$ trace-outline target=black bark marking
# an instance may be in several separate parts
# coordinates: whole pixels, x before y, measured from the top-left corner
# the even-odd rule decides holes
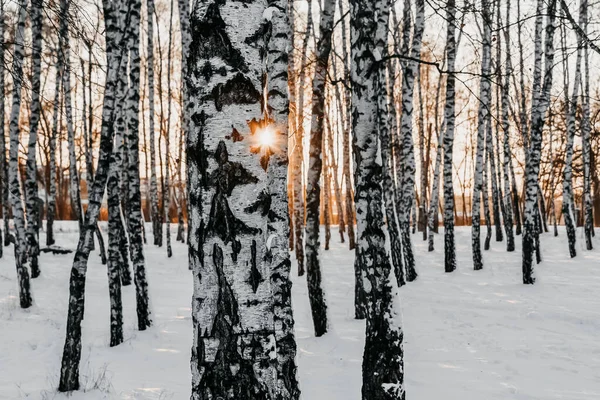
[[[215,73],[217,73],[222,76],[226,76],[227,72],[226,67],[222,66],[216,70],[210,62],[211,61],[206,61],[202,67],[200,71],[200,73],[208,83],[212,77]]]
[[[238,73],[226,82],[217,84],[213,89],[210,94],[203,98],[206,100],[214,100],[216,110],[221,112],[224,105],[239,104],[254,104],[261,101],[261,94],[255,87],[250,78],[247,77],[241,73]]]
[[[251,249],[251,267],[249,277],[247,282],[251,285],[254,293],[256,293],[258,287],[264,280],[257,267],[257,244],[255,240],[252,240]]]
[[[234,127],[232,127],[232,131],[231,135],[229,135],[225,136],[226,139],[231,140],[235,143],[240,141],[244,140],[244,136]]]
[[[206,368],[197,388],[193,388],[194,392],[201,394],[201,398],[263,400],[269,398],[269,392],[265,385],[259,381],[254,371],[253,360],[257,359],[263,362],[270,362],[260,356],[265,353],[265,346],[261,340],[265,333],[247,334],[249,333],[236,334],[233,328],[239,328],[239,311],[237,302],[232,289],[224,274],[223,265],[223,250],[215,243],[213,247],[213,261],[218,278],[219,293],[218,291],[217,309],[211,333],[206,330],[200,334],[197,352],[200,362],[200,367]],[[207,361],[206,356],[205,342],[202,337],[219,338],[218,347],[214,361]],[[238,366],[237,370],[230,366]]]
[[[226,25],[220,13],[219,6],[215,3],[208,5],[205,15],[201,21],[194,18],[190,20],[191,24],[192,42],[189,49],[188,64],[189,71],[195,71],[194,67],[201,64],[198,60],[203,59],[209,59],[213,57],[219,57],[235,70],[248,71],[248,67],[239,49],[235,48],[230,39],[226,31]]]
[[[248,213],[253,213],[259,211],[263,217],[269,214],[271,207],[271,203],[272,201],[271,194],[265,189],[259,193],[257,197],[257,200],[243,210]]]
[[[227,197],[231,196],[233,190],[236,186],[241,185],[257,183],[258,179],[254,176],[239,163],[229,161],[229,155],[224,141],[220,141],[215,152],[214,157],[218,164],[217,169],[211,174],[209,184],[217,189],[212,199],[209,220],[206,229],[206,237],[217,236],[226,244],[231,243],[233,252],[232,257],[235,262],[241,249],[241,244],[237,239],[238,234],[244,234],[253,235],[259,233],[260,229],[250,227],[234,215],[229,206]]]

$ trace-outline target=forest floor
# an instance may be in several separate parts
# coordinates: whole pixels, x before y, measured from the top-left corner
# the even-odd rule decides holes
[[[515,253],[506,253],[504,243],[492,242],[492,250],[484,252],[484,270],[472,271],[469,228],[458,228],[457,233],[458,270],[451,274],[443,273],[443,236],[436,235],[436,252],[429,253],[420,233],[413,236],[419,279],[400,289],[403,314],[407,398],[417,400],[460,400],[541,399],[588,400],[600,399],[600,250],[586,251],[581,248],[582,238],[578,236],[579,256],[569,259],[564,230],[557,239],[548,233],[542,236],[544,262],[537,267],[538,282],[533,286],[521,285],[519,236]],[[150,292],[155,325],[145,333],[136,331],[134,286],[123,288],[125,343],[115,348],[109,348],[109,309],[106,267],[101,265],[97,251],[91,255],[86,286],[86,317],[83,324],[83,346],[81,368],[82,390],[69,399],[188,399],[190,388],[190,349],[192,341],[192,324],[190,314],[192,287],[185,244],[174,242],[173,258],[167,258],[165,247],[146,246]],[[65,332],[69,277],[73,255],[41,255],[42,276],[32,282],[35,306],[28,310],[19,309],[13,250],[7,247],[0,263],[0,399],[67,399],[56,391]],[[354,320],[353,302],[354,290],[353,255],[332,230],[331,250],[322,252],[324,283],[329,306],[330,330],[324,337],[314,338],[305,279],[294,276],[293,296],[298,352],[299,377],[304,400],[360,400],[364,322]],[[77,238],[74,224],[57,223],[57,244],[74,249]],[[596,238],[595,247],[600,249],[600,240]]]

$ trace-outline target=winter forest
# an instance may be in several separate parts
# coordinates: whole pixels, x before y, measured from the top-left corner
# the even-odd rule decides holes
[[[481,399],[590,400],[600,398],[600,241],[596,236],[600,213],[600,2],[585,0],[51,0],[0,0],[0,340],[0,399],[386,400]]]

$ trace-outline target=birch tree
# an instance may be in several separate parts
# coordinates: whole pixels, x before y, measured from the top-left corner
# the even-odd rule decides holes
[[[565,150],[565,166],[563,172],[563,205],[562,209],[567,235],[570,257],[576,257],[576,235],[575,206],[573,190],[573,161],[574,143],[576,132],[576,116],[582,77],[581,70],[581,66],[583,54],[583,40],[578,37],[574,80],[571,98],[569,99],[568,59],[566,53],[566,44],[563,45],[564,69],[564,78],[565,114],[567,133],[567,138]],[[580,12],[580,19],[579,23],[581,24],[583,16]]]
[[[15,31],[12,73],[13,79],[12,102],[9,124],[9,134],[10,142],[9,157],[8,180],[15,231],[14,251],[19,289],[20,308],[29,308],[33,302],[30,289],[30,279],[28,269],[28,258],[26,242],[26,232],[25,219],[19,175],[19,156],[18,151],[20,130],[19,119],[21,109],[23,78],[24,41],[27,10],[27,0],[20,0],[18,4],[18,19]]]
[[[130,86],[126,101],[128,121],[126,141],[128,164],[127,168],[128,190],[127,212],[128,216],[127,220],[128,226],[130,256],[134,274],[134,281],[136,289],[136,309],[138,328],[141,332],[153,324],[149,302],[148,285],[145,269],[145,258],[143,250],[143,217],[142,213],[139,162],[139,133],[140,73],[140,16],[141,0],[130,1],[131,15],[129,38],[129,78]]]
[[[453,148],[455,125],[455,99],[456,95],[455,84],[456,79],[454,74],[455,68],[457,42],[455,38],[456,26],[456,5],[454,0],[449,0],[446,11],[447,27],[446,58],[447,68],[449,72],[446,77],[446,81],[443,136],[444,169],[443,167],[444,213],[443,218],[444,224],[445,272],[453,272],[456,268],[456,255],[454,233],[454,195],[452,177]],[[437,203],[436,208],[433,212],[437,213]]]
[[[591,192],[591,169],[596,167],[591,162],[591,144],[590,99],[590,82],[589,59],[589,44],[585,42],[584,51],[584,75],[582,83],[583,87],[582,92],[582,112],[581,129],[583,149],[583,193],[584,233],[587,250],[592,250],[592,236],[594,235],[593,208],[593,204]],[[585,36],[587,36],[588,22],[588,4],[587,0],[581,0],[580,10],[581,22]]]
[[[306,242],[305,246],[307,281],[315,334],[318,338],[327,332],[327,307],[322,289],[320,259],[319,253],[320,247],[319,235],[320,231],[320,215],[319,211],[320,195],[320,189],[319,180],[323,169],[322,154],[323,134],[325,127],[325,82],[327,74],[329,57],[331,50],[331,40],[333,28],[335,5],[335,0],[326,0],[321,10],[319,27],[320,31],[316,47],[317,51],[312,89],[312,113],[309,154],[309,162],[307,174],[306,201]]]
[[[397,290],[391,283],[391,266],[386,250],[386,239],[383,230],[384,219],[382,205],[382,183],[381,166],[378,162],[378,148],[377,141],[378,131],[377,114],[385,111],[378,107],[388,102],[385,87],[385,63],[381,61],[387,54],[387,39],[390,2],[366,2],[350,0],[351,19],[352,87],[353,140],[355,156],[356,185],[355,202],[357,213],[357,242],[356,261],[359,266],[360,279],[364,281],[364,304],[366,319],[366,333],[363,360],[363,375],[362,400],[385,399],[401,399],[405,397],[403,382],[404,375],[403,366],[402,330],[398,320]],[[379,101],[378,96],[385,96]]]
[[[289,312],[285,292],[274,293],[269,281],[276,276],[270,262],[285,261],[282,251],[287,249],[287,239],[281,240],[282,227],[273,226],[274,222],[287,222],[285,202],[271,196],[268,170],[279,188],[282,183],[282,168],[277,159],[277,139],[282,137],[278,127],[262,106],[265,47],[269,48],[269,21],[286,10],[276,1],[268,5],[260,0],[250,1],[247,8],[231,11],[235,3],[230,1],[195,1],[190,18],[191,46],[188,55],[187,89],[194,106],[190,111],[191,125],[188,136],[189,259],[193,270],[194,290],[192,309],[194,325],[194,343],[192,349],[192,399],[219,398],[238,398],[260,400],[297,398],[282,390],[278,364],[281,357],[275,349],[285,335],[282,317]],[[282,76],[267,76],[278,81],[280,88]],[[273,27],[272,39],[281,39]],[[277,122],[281,120],[279,104],[276,113]]]
[[[5,107],[4,100],[2,100],[0,111],[0,195],[0,217],[6,222],[8,218],[7,204],[4,200],[5,187],[7,186],[7,177],[5,169],[6,159],[5,118]],[[0,94],[4,95],[5,91],[5,66],[4,33],[5,29],[4,18],[4,1],[0,0]],[[2,229],[0,226],[0,259],[3,255],[3,240]],[[8,229],[4,232],[8,235]]]
[[[37,200],[38,196],[36,151],[37,145],[37,134],[41,111],[40,93],[41,89],[41,64],[42,42],[42,10],[43,6],[40,0],[32,0],[30,10],[32,38],[32,56],[31,104],[29,126],[29,133],[26,169],[25,194],[27,217],[27,233],[26,233],[28,252],[28,256],[30,260],[31,276],[33,278],[40,276],[39,255],[40,251],[39,246],[39,209]]]
[[[272,284],[275,337],[277,352],[277,376],[276,391],[282,399],[299,400],[300,392],[297,378],[296,351],[296,343],[294,333],[294,321],[291,302],[291,286],[290,275],[291,269],[290,256],[287,246],[287,239],[289,234],[287,186],[288,164],[288,134],[287,130],[289,109],[288,82],[288,55],[292,49],[292,36],[287,12],[294,12],[288,8],[288,0],[271,0],[267,3],[272,13],[270,17],[270,31],[267,37],[267,74],[268,78],[267,95],[269,111],[276,129],[274,141],[276,145],[275,152],[267,170],[268,182],[271,198],[271,211],[268,215],[268,231],[274,233],[269,250],[270,254],[270,280]]]
[[[491,42],[492,38],[491,23],[490,4],[488,0],[482,0],[481,5],[482,22],[483,28],[481,73],[478,110],[477,119],[477,139],[472,206],[472,246],[474,269],[479,270],[483,268],[483,263],[481,251],[480,233],[481,215],[481,199],[483,188],[484,153],[486,130],[486,125],[489,119],[491,101],[491,83],[490,79],[491,65]]]
[[[127,38],[124,26],[135,26],[130,19],[136,8],[131,6],[133,2],[126,4],[120,1],[104,0],[103,5],[106,34],[107,63],[108,67],[104,95],[100,144],[97,169],[82,229],[78,243],[70,276],[68,313],[67,318],[65,345],[63,351],[59,384],[58,390],[62,392],[70,391],[79,389],[79,364],[81,357],[81,323],[83,319],[85,296],[85,281],[89,256],[91,249],[90,243],[96,228],[102,200],[106,186],[111,154],[113,149],[115,110],[116,99],[123,98],[118,92],[119,75],[125,73]],[[61,32],[68,34],[68,16],[70,4],[68,0],[61,0],[60,7],[60,16]]]
[[[413,34],[410,43],[410,2],[406,0],[403,21],[404,26],[402,52],[410,55],[410,59],[401,61],[402,71],[402,111],[400,120],[401,128],[400,135],[402,146],[402,155],[403,163],[401,187],[401,202],[399,214],[399,222],[401,234],[404,263],[407,281],[411,282],[417,278],[410,234],[410,216],[415,200],[415,162],[413,136],[412,128],[414,103],[413,99],[415,78],[418,73],[419,65],[417,61],[420,57],[425,15],[424,9],[425,5],[423,0],[417,0]]]
[[[523,250],[522,267],[524,284],[532,284],[536,281],[533,269],[533,253],[535,249],[535,210],[537,206],[538,188],[538,178],[541,153],[542,136],[546,113],[550,100],[550,91],[552,83],[554,60],[554,43],[556,0],[551,0],[547,7],[547,21],[545,31],[544,55],[545,59],[543,83],[537,87],[534,84],[532,96],[531,129],[530,134],[529,147],[526,153],[525,188],[525,205],[523,223]],[[536,32],[535,39],[535,57],[538,61],[534,67],[541,73],[542,67],[541,63],[542,43],[542,37],[541,32]],[[538,14],[537,19],[541,19],[542,15]]]
[[[158,187],[156,171],[156,150],[155,127],[155,108],[154,65],[154,21],[155,7],[154,0],[147,0],[147,71],[149,114],[149,122],[148,126],[149,134],[150,162],[150,192],[151,216],[153,229],[154,245],[162,247],[162,217],[159,212],[158,197]]]
[[[504,206],[503,210],[504,224],[507,241],[507,251],[511,252],[515,250],[515,246],[513,228],[513,204],[511,194],[511,180],[509,164],[512,162],[512,154],[510,146],[510,122],[509,117],[510,97],[510,80],[513,74],[511,51],[510,29],[504,28],[504,38],[506,46],[505,55],[505,72],[503,81],[500,89],[501,93],[501,112],[503,136],[503,160],[502,167],[504,179],[504,197],[503,202]],[[507,0],[506,5],[506,12],[505,23],[507,27],[510,25],[511,1]]]

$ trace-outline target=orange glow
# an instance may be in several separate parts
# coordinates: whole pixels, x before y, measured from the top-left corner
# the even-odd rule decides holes
[[[272,126],[267,126],[257,131],[257,139],[259,146],[264,147],[274,147],[276,140],[276,132]]]

